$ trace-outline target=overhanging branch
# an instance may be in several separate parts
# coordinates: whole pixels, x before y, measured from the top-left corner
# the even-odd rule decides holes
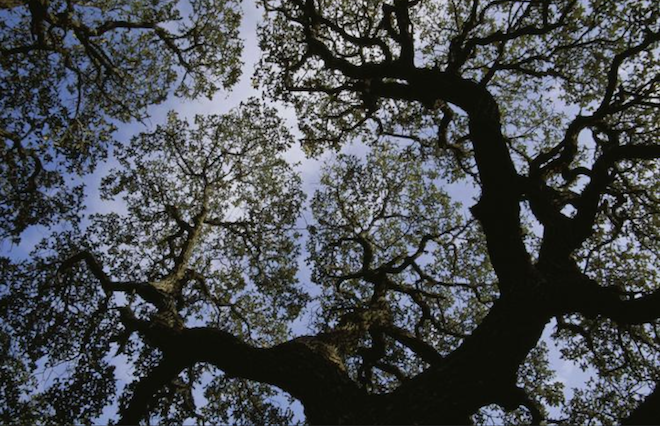
[[[160,363],[145,376],[140,379],[127,406],[120,410],[120,418],[118,422],[119,425],[136,425],[148,415],[150,409],[154,404],[158,392],[166,385],[175,379],[186,366],[186,360],[182,359],[165,357]]]
[[[571,296],[565,302],[562,314],[578,313],[588,317],[604,317],[621,324],[640,324],[653,322],[660,318],[660,289],[648,294],[634,299],[623,300],[618,290],[601,286],[593,280],[584,280],[570,285]]]

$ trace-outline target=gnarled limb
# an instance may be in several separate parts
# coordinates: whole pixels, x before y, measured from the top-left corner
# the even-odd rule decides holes
[[[119,411],[120,418],[118,422],[119,425],[136,425],[147,416],[156,399],[157,394],[164,386],[173,381],[186,366],[188,360],[169,357],[165,356],[162,361],[145,376],[139,379],[128,405]]]
[[[230,333],[215,328],[205,327],[177,329],[136,318],[129,310],[123,309],[122,320],[127,328],[137,331],[150,343],[162,351],[165,359],[173,359],[177,363],[162,368],[170,372],[175,364],[180,370],[185,366],[200,362],[210,363],[232,377],[239,377],[277,386],[301,401],[305,407],[307,417],[311,422],[324,423],[344,423],[339,416],[333,419],[329,415],[341,416],[356,410],[359,405],[366,397],[366,393],[350,379],[333,347],[342,332],[311,337],[302,337],[268,348],[259,348],[242,341]],[[153,381],[154,385],[143,387],[145,395],[148,391],[157,391],[156,385],[161,386],[165,384]],[[136,405],[132,412],[141,413],[147,410]],[[143,405],[150,400],[145,396],[141,396],[140,400]]]
[[[58,274],[60,274],[81,262],[85,263],[94,276],[99,282],[103,290],[108,294],[115,292],[136,293],[146,301],[153,304],[158,307],[162,307],[167,305],[166,296],[156,288],[149,283],[133,281],[115,281],[109,276],[105,272],[102,265],[90,251],[81,251],[63,261],[58,270]]]
[[[484,228],[492,263],[499,277],[503,292],[509,291],[511,286],[522,284],[531,268],[529,256],[522,241],[519,213],[519,204],[521,193],[518,176],[502,134],[499,109],[495,99],[487,90],[476,83],[451,73],[437,69],[418,68],[409,62],[380,63],[372,62],[356,65],[337,55],[321,39],[317,38],[314,26],[320,22],[322,15],[312,1],[297,3],[302,16],[295,18],[303,27],[310,55],[315,56],[322,60],[327,68],[339,72],[359,86],[363,84],[369,95],[376,98],[406,100],[433,106],[438,101],[449,102],[466,111],[469,117],[470,136],[474,146],[476,160],[482,184],[482,195],[478,204],[472,210]]]

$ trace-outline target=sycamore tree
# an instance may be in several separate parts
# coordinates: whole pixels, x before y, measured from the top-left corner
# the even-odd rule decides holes
[[[103,182],[104,197],[124,199],[126,212],[94,216],[84,227],[74,224],[42,241],[28,260],[2,260],[0,401],[4,423],[89,423],[108,405],[118,399],[117,423],[291,423],[293,416],[280,390],[298,400],[311,424],[620,423],[639,424],[660,422],[660,292],[658,288],[658,171],[660,124],[660,12],[654,2],[587,0],[490,1],[374,0],[262,0],[265,16],[258,33],[263,54],[255,77],[267,95],[296,109],[304,149],[314,156],[358,139],[365,147],[365,153],[331,155],[309,199],[304,244],[296,220],[305,203],[300,179],[283,157],[293,138],[273,110],[252,99],[224,116],[197,117],[193,125],[171,113],[168,123],[117,148],[118,167]],[[548,360],[548,342],[559,345],[563,358],[587,370],[590,377],[584,387],[568,393]],[[117,358],[132,368],[133,381],[121,389],[112,371]],[[475,202],[464,209],[452,195],[456,187],[475,191]],[[311,272],[309,282],[297,278],[304,261]],[[44,368],[57,373],[54,379],[38,375]],[[551,336],[540,338],[550,324]]]

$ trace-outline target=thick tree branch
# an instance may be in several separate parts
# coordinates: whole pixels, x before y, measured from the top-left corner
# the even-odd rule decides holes
[[[331,334],[320,335],[315,337],[302,337],[268,348],[255,347],[242,341],[230,333],[214,328],[206,327],[179,329],[174,329],[161,324],[142,320],[134,317],[130,311],[123,309],[121,318],[127,328],[136,330],[150,343],[162,351],[165,359],[176,359],[179,365],[191,365],[198,362],[210,363],[225,372],[228,376],[248,379],[277,386],[300,400],[306,408],[306,414],[309,420],[313,422],[315,417],[322,415],[314,410],[326,410],[337,413],[343,412],[343,406],[350,406],[358,404],[366,398],[366,393],[353,382],[346,372],[340,359],[330,343],[341,337]],[[155,385],[149,389],[155,390]]]
[[[630,413],[628,417],[622,420],[622,425],[655,425],[660,424],[660,387],[656,382],[656,387],[637,408]]]
[[[406,423],[406,414],[420,423],[449,423],[460,424],[469,422],[469,417],[481,407],[493,403],[500,403],[504,399],[514,401],[516,405],[526,405],[529,401],[524,401],[515,387],[516,375],[519,367],[529,352],[536,344],[551,313],[538,308],[538,294],[531,293],[518,299],[501,299],[497,301],[487,316],[460,347],[444,358],[442,362],[429,368],[419,375],[408,380],[386,398],[387,403],[402,411],[401,417],[393,417],[391,422]]]
[[[156,397],[159,391],[165,386],[174,380],[186,366],[186,360],[182,359],[172,358],[165,357],[162,361],[145,376],[139,379],[128,405],[119,411],[120,418],[118,422],[119,425],[136,425],[146,417],[156,401]]]
[[[562,313],[578,313],[591,318],[598,316],[608,318],[620,324],[640,324],[654,322],[660,318],[660,290],[656,290],[646,295],[633,299],[623,300],[619,291],[615,289],[603,287],[594,281],[586,279],[570,284],[566,290],[571,294],[571,298],[566,298]]]
[[[511,388],[501,394],[497,404],[502,406],[505,410],[510,411],[522,406],[528,409],[532,418],[532,424],[536,425],[540,424],[545,418],[539,407],[539,404],[530,398],[525,389],[516,386],[512,386]]]
[[[334,55],[326,45],[315,37],[311,27],[307,27],[306,36],[310,52],[323,60],[327,68],[339,71],[348,78],[369,83],[370,96],[419,102],[430,107],[440,100],[455,104],[468,113],[470,130],[475,152],[475,157],[482,184],[482,196],[478,204],[472,210],[484,228],[492,262],[506,293],[511,282],[521,283],[530,268],[529,256],[522,241],[519,214],[519,204],[521,193],[518,176],[501,130],[498,106],[491,94],[476,83],[453,74],[435,69],[421,69],[405,65],[367,63],[356,65]],[[407,83],[383,82],[384,78],[400,80]]]

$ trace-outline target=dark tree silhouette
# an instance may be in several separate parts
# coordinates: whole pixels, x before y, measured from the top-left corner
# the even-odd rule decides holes
[[[653,2],[588,0],[353,1],[335,0],[264,0],[265,17],[260,27],[261,59],[256,78],[270,97],[295,107],[305,148],[313,155],[358,139],[369,149],[365,156],[337,154],[327,162],[309,207],[314,217],[305,230],[311,283],[296,280],[299,252],[295,222],[304,201],[299,179],[281,156],[293,141],[273,110],[252,99],[225,116],[197,117],[194,127],[172,114],[168,123],[118,149],[119,167],[104,181],[103,194],[109,198],[124,196],[128,212],[95,216],[89,226],[52,235],[37,248],[29,261],[3,261],[1,396],[5,421],[82,422],[95,418],[117,393],[110,358],[119,353],[135,370],[135,380],[121,392],[118,422],[131,425],[151,418],[176,424],[190,418],[215,423],[290,423],[292,413],[272,402],[277,387],[302,402],[307,422],[325,424],[413,424],[516,423],[659,423],[660,291],[658,287],[658,172],[660,117],[659,9]],[[590,381],[568,399],[548,360],[547,339],[560,345],[563,357],[589,369]],[[31,392],[35,364],[62,365],[62,377]],[[449,185],[475,188],[477,199],[467,212],[452,197]],[[295,338],[291,328],[297,318],[309,319],[308,334]],[[206,403],[196,407],[194,388],[203,389]],[[540,338],[550,323],[552,336]]]

